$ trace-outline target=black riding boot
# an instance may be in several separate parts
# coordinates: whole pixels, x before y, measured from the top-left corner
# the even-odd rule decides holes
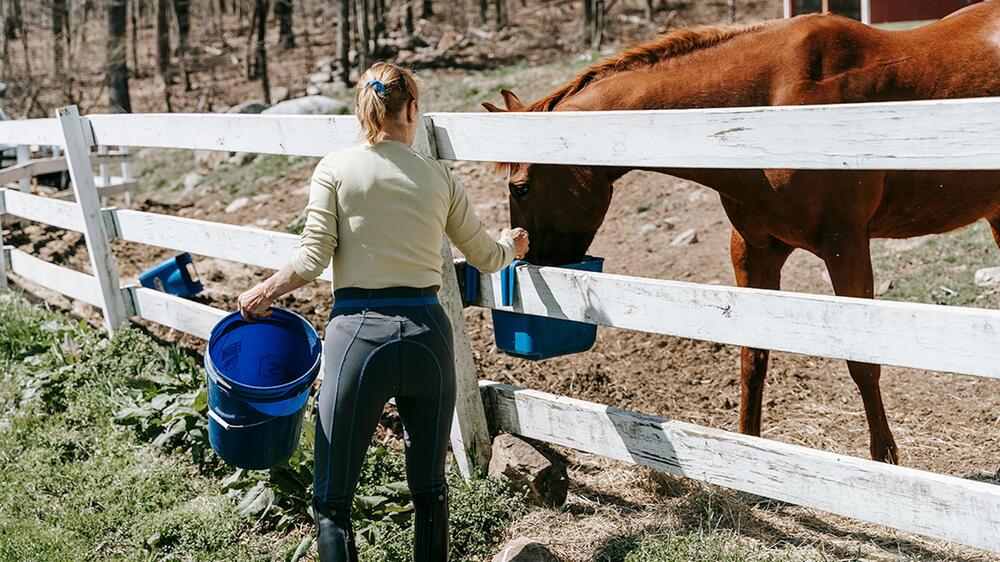
[[[351,502],[337,503],[326,503],[314,498],[313,504],[318,532],[318,546],[320,562],[357,562],[358,558],[354,534],[350,517]]]
[[[447,562],[449,550],[448,503],[448,489],[446,485],[439,489],[431,492],[413,494],[415,516],[414,562]]]

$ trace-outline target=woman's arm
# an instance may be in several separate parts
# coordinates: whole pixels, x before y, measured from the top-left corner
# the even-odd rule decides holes
[[[238,301],[238,309],[244,319],[250,321],[260,318],[265,318],[271,315],[269,308],[274,301],[284,295],[309,283],[311,281],[302,278],[289,263],[269,278],[239,296]]]

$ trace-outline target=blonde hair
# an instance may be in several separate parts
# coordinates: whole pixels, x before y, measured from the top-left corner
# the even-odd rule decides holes
[[[356,86],[355,97],[355,113],[367,141],[373,145],[378,143],[388,117],[396,114],[407,107],[411,100],[419,100],[419,91],[417,81],[410,71],[390,63],[379,62],[374,64],[362,74]]]

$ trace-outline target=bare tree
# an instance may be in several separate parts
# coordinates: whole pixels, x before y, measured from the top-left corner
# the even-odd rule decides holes
[[[487,17],[488,7],[489,3],[488,0],[478,0],[478,12],[480,24],[485,25],[487,21]]]
[[[128,83],[129,78],[127,61],[126,44],[127,0],[108,0],[107,5],[108,38],[107,43],[107,59],[108,63],[107,78],[110,98],[109,103],[112,111],[131,112]]]
[[[433,13],[432,0],[422,0],[422,6],[421,17],[426,19],[432,17]]]
[[[507,25],[508,20],[506,0],[494,0],[494,22],[497,29],[501,29]]]
[[[63,73],[64,63],[64,47],[63,43],[64,37],[66,14],[66,0],[51,0],[51,28],[53,43],[52,53],[53,57],[53,64],[52,75],[56,80],[60,79]]]
[[[172,84],[171,67],[170,23],[169,17],[170,0],[156,0],[156,49],[157,69],[160,75],[166,84]]]
[[[354,16],[357,32],[357,41],[356,45],[357,61],[359,68],[363,71],[367,69],[370,65],[371,55],[369,17],[368,19],[370,0],[355,0],[354,9]]]
[[[736,9],[735,0],[727,0],[728,15],[730,24],[735,23],[736,19]]]
[[[415,33],[414,10],[414,2],[408,0],[404,0],[403,8],[404,10],[402,19],[405,32],[407,36],[411,36]]]
[[[603,40],[603,35],[605,23],[605,4],[604,0],[583,0],[583,35],[584,43],[589,45],[593,49],[599,49]]]
[[[257,37],[256,48],[256,60],[257,76],[260,78],[265,102],[270,105],[271,99],[267,67],[266,38],[266,31],[268,8],[268,0],[256,0],[255,10],[256,18]]]
[[[190,0],[173,0],[174,11],[176,19],[178,37],[177,50],[185,91],[191,91],[191,84],[187,58],[188,43],[188,39],[190,28]]]
[[[292,0],[275,0],[274,12],[279,22],[279,29],[280,43],[284,49],[290,49],[295,47],[295,43],[293,29],[293,9]]]
[[[17,38],[19,32],[22,27],[23,23],[21,5],[21,0],[8,0],[5,12],[5,19],[3,32],[6,38],[10,40]]]
[[[338,5],[338,70],[340,82],[348,86],[350,82],[350,61],[349,54],[351,43],[350,22],[351,0],[339,0]]]

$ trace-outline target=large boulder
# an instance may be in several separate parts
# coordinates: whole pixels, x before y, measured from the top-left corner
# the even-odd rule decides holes
[[[262,112],[263,114],[274,115],[318,115],[339,114],[346,113],[348,108],[346,104],[338,100],[326,96],[318,95],[310,95],[303,97],[297,98],[282,102],[275,105]]]
[[[569,481],[564,464],[557,459],[547,457],[521,438],[508,434],[501,434],[494,439],[488,473],[491,477],[505,479],[514,490],[527,491],[529,499],[534,505],[559,507],[565,503],[568,491]]]
[[[523,537],[519,537],[506,544],[496,556],[495,555],[491,562],[559,562],[559,559],[553,554],[542,544]]]

